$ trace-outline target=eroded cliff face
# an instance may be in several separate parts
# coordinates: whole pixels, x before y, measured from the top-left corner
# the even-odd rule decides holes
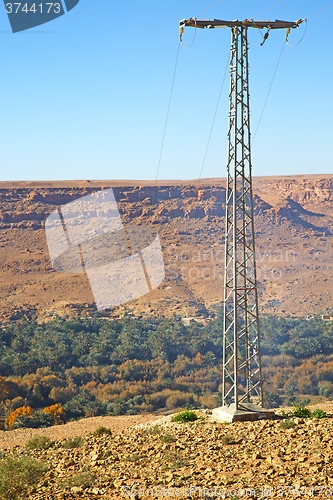
[[[139,314],[179,314],[183,316],[209,316],[221,306],[223,298],[223,285],[225,189],[225,179],[212,179],[202,181],[160,182],[155,186],[146,182],[81,181],[40,183],[0,183],[0,317],[15,319],[20,317],[84,314],[91,315],[95,308],[93,295],[86,274],[63,274],[55,272],[51,265],[45,237],[45,219],[57,208],[81,197],[102,189],[113,188],[123,224],[151,226],[157,230],[162,245],[166,276],[164,282],[156,289],[144,296],[110,311],[115,316],[120,315],[125,307]],[[333,176],[263,177],[254,179],[254,201],[257,265],[261,311],[271,313],[305,315],[311,313],[323,313],[332,308]]]
[[[116,199],[123,212],[124,217],[134,218],[141,217],[149,217],[158,215],[170,218],[180,217],[201,218],[207,215],[224,215],[221,209],[225,201],[225,188],[221,186],[196,186],[195,184],[186,186],[179,185],[153,186],[117,186],[107,185],[99,186],[97,182],[94,187],[75,187],[59,188],[55,187],[43,188],[14,188],[0,189],[0,220],[2,229],[17,228],[36,228],[43,227],[43,223],[48,215],[59,206],[63,205],[96,191],[112,187]]]
[[[331,210],[333,201],[333,180],[331,176],[324,177],[318,176],[310,176],[308,177],[301,176],[294,178],[276,178],[270,181],[268,177],[266,181],[259,182],[258,191],[263,195],[280,197],[284,199],[288,198],[300,204],[305,208],[307,208],[319,205],[329,211]]]

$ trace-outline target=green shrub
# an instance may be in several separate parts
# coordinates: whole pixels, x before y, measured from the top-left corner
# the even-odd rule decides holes
[[[82,446],[83,445],[83,441],[81,437],[77,436],[76,437],[67,439],[63,446],[63,447],[67,449],[74,448],[78,448]]]
[[[181,452],[173,450],[169,450],[165,451],[163,459],[166,462],[170,464],[165,467],[165,469],[176,468],[184,467],[184,466],[188,465],[188,460],[186,457],[185,458]]]
[[[305,418],[309,418],[311,415],[311,411],[305,406],[294,405],[294,411],[292,412],[286,412],[282,411],[281,414],[281,416],[288,419],[288,418],[292,417]]]
[[[175,437],[173,435],[167,434],[169,435],[161,436],[160,438],[163,443],[173,442],[175,441]]]
[[[126,411],[126,415],[134,415],[138,414],[137,410],[136,410],[132,408],[131,408]]]
[[[288,419],[286,420],[285,420],[280,423],[280,427],[284,429],[288,429],[293,428],[296,426],[296,423],[293,421],[289,419]]]
[[[49,427],[53,425],[51,414],[43,413],[41,411],[37,411],[32,414],[28,416],[24,416],[22,415],[17,417],[13,425],[12,429],[23,428],[38,428]]]
[[[65,404],[63,408],[68,418],[72,418],[76,419],[81,417],[90,416],[97,416],[105,413],[106,408],[104,408],[102,402],[96,399],[96,396],[86,389],[82,389],[79,394],[75,396],[69,401]]]
[[[157,424],[152,427],[150,427],[144,431],[144,434],[149,435],[156,435],[160,434],[161,431],[159,426]]]
[[[174,415],[171,419],[172,422],[191,422],[197,420],[198,417],[194,411],[190,411],[186,410],[186,411],[181,412],[176,415]]]
[[[226,435],[221,438],[221,440],[222,444],[227,445],[231,444],[235,444],[235,441],[233,437],[229,435]]]
[[[311,414],[311,418],[318,418],[318,419],[327,417],[327,415],[325,411],[321,409],[315,409]]]
[[[277,408],[282,405],[282,400],[280,396],[278,394],[271,392],[267,390],[264,390],[264,399],[265,407],[268,408]]]
[[[305,399],[299,399],[299,401],[298,401],[300,406],[306,406],[312,401],[308,398],[303,398]]]
[[[47,449],[53,446],[54,442],[55,441],[51,441],[49,437],[44,435],[40,436],[37,436],[29,440],[26,446],[28,449],[32,450],[36,449],[37,450]]]
[[[94,436],[100,436],[106,434],[111,436],[112,434],[112,433],[111,429],[107,428],[103,426],[99,426],[93,433]]]
[[[294,407],[294,411],[292,414],[292,416],[302,418],[307,418],[311,416],[311,412],[307,407],[303,406],[295,405]]]
[[[141,457],[137,454],[133,454],[133,455],[126,457],[126,459],[125,460],[129,462],[134,462],[139,460],[140,458]]]
[[[71,478],[67,480],[64,484],[65,487],[81,487],[84,489],[91,487],[95,482],[96,478],[97,477],[95,473],[87,472],[82,472]]]
[[[9,456],[7,458],[0,461],[0,500],[15,500],[21,498],[28,498],[29,488],[37,483],[47,470],[45,464],[29,457],[24,457],[20,459]]]

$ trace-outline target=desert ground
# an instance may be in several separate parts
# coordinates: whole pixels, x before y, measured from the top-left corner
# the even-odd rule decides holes
[[[25,430],[7,431],[8,438],[2,452],[4,458],[13,454],[17,458],[28,456],[43,462],[46,468],[43,477],[30,491],[28,499],[54,499],[103,498],[107,499],[132,498],[166,498],[178,496],[185,498],[277,498],[300,495],[324,498],[330,497],[333,485],[332,453],[333,437],[332,418],[292,418],[293,426],[283,426],[283,420],[278,419],[226,424],[213,421],[208,411],[198,411],[198,421],[183,423],[172,422],[170,416],[98,417],[51,428],[35,430],[28,436]],[[29,449],[29,439],[38,435],[49,436],[49,447],[38,449]],[[92,433],[100,425],[108,426],[112,433],[94,437]],[[66,440],[78,436],[83,437],[78,446],[71,448],[66,447]],[[309,409],[321,408],[329,414],[333,411],[333,402],[328,402]]]

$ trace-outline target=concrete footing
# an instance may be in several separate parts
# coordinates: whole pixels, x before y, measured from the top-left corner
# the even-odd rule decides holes
[[[273,410],[266,409],[250,403],[241,403],[236,411],[234,403],[229,406],[223,406],[216,408],[212,410],[212,419],[219,422],[251,421],[273,418],[274,414]]]

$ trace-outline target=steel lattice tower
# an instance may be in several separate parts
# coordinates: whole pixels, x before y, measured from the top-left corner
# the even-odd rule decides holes
[[[232,31],[230,66],[229,124],[228,141],[229,145],[227,171],[226,210],[225,254],[224,303],[222,401],[224,406],[233,401],[236,410],[243,402],[252,403],[251,395],[257,396],[256,403],[261,407],[263,402],[260,351],[259,322],[255,254],[251,168],[250,125],[248,49],[247,26],[235,26]]]
[[[181,35],[185,25],[197,28],[207,28],[230,27],[232,35],[231,41],[228,149],[226,204],[225,250],[224,306],[223,349],[222,407],[232,406],[234,410],[254,410],[263,406],[263,393],[261,367],[258,298],[256,272],[252,180],[250,122],[248,43],[247,36],[249,27],[260,29],[267,28],[266,40],[270,29],[297,28],[301,22],[269,21],[259,21],[247,20],[243,21],[199,20],[194,18],[180,21]]]

